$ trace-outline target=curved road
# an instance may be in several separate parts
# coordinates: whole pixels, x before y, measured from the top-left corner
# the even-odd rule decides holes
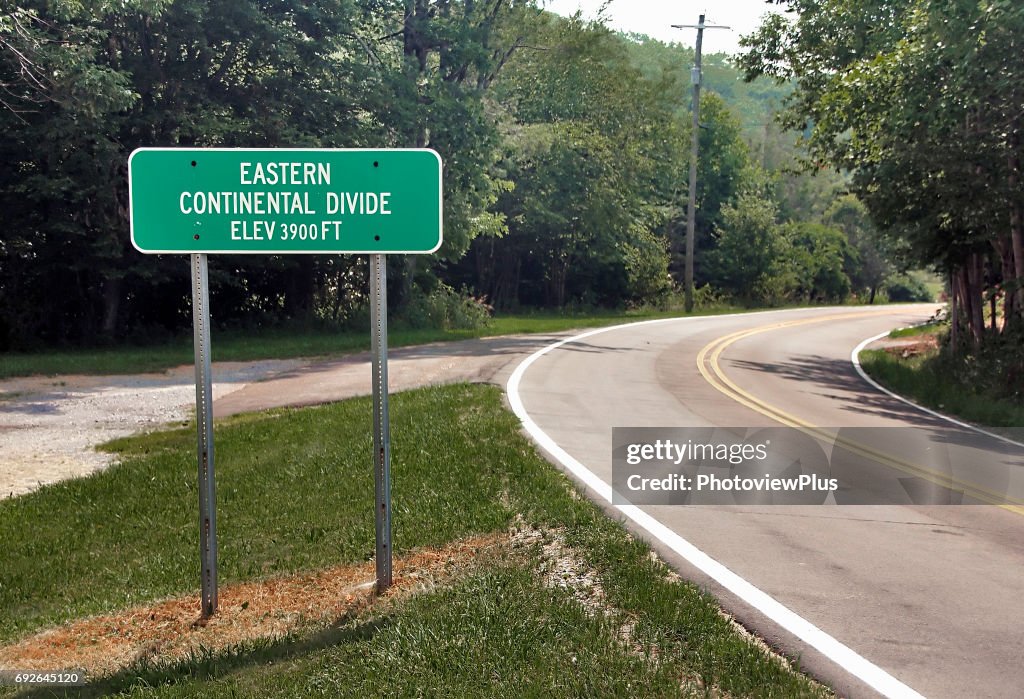
[[[841,506],[643,506],[630,524],[688,577],[714,592],[730,612],[845,696],[1020,697],[1024,679],[1024,510],[992,506],[919,506],[911,505]],[[884,307],[808,309],[642,323],[594,332],[536,356],[511,377],[509,399],[537,440],[564,465],[574,459],[599,480],[588,477],[591,494],[610,509],[612,427],[770,426],[784,424],[854,427],[935,427],[938,420],[878,391],[858,376],[850,362],[850,351],[866,337],[927,319],[936,309],[935,304]],[[729,570],[718,577],[708,573],[714,566],[701,564],[700,551]],[[748,583],[771,599],[741,593]],[[691,543],[697,554],[680,555]],[[743,580],[728,584],[730,571]],[[638,517],[653,524],[637,527]]]

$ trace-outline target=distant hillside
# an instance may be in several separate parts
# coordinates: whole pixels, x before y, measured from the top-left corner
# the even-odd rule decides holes
[[[837,195],[845,186],[844,177],[834,171],[794,174],[805,151],[798,142],[798,134],[782,131],[774,118],[792,87],[762,78],[750,83],[744,81],[740,70],[732,65],[730,55],[719,53],[702,55],[703,89],[718,94],[739,123],[752,160],[772,176],[780,204],[780,214],[784,220],[815,220],[821,217]],[[694,59],[694,49],[675,43],[668,44],[641,34],[618,33],[633,65],[648,79],[662,82],[663,89],[678,95],[678,112],[689,115],[692,92],[690,74]]]
[[[757,146],[764,139],[765,125],[772,123],[773,115],[791,89],[788,85],[780,86],[769,80],[759,79],[751,83],[744,82],[740,71],[730,64],[730,55],[720,53],[702,55],[704,87],[717,93],[726,101],[741,123],[748,142]],[[642,34],[620,33],[620,37],[627,46],[634,65],[649,79],[668,79],[680,95],[680,109],[688,112],[690,100],[690,73],[694,58],[694,49],[675,43],[668,44]]]

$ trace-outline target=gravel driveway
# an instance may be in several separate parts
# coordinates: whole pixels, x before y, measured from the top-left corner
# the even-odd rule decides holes
[[[194,413],[195,397],[194,372],[191,365],[176,368],[165,373],[140,375],[28,377],[0,381],[0,497],[10,497],[62,479],[85,475],[108,466],[114,456],[94,450],[95,446],[115,438],[187,420]],[[301,366],[299,359],[244,363],[219,363],[214,370],[214,399],[244,388],[252,382]]]
[[[110,464],[115,457],[95,450],[96,445],[120,437],[188,420],[195,410],[194,368],[189,364],[155,375],[25,377],[0,381],[0,498],[23,494],[48,483],[96,472]],[[370,354],[364,353],[333,360],[276,360],[214,363],[213,370],[214,413],[216,417],[275,407],[312,405],[370,393]],[[393,349],[389,355],[390,390],[394,392],[424,385],[461,381],[502,383],[520,359],[567,333],[547,335],[509,336]]]

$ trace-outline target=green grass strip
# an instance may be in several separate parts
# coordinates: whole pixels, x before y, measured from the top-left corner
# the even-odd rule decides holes
[[[936,322],[895,329],[889,333],[888,337],[893,339],[909,337],[916,337],[924,335],[929,336],[937,335],[945,331],[948,326],[944,323],[940,322]]]
[[[952,372],[940,368],[935,359],[935,352],[915,355],[903,358],[884,350],[868,350],[860,352],[860,362],[865,371],[874,379],[891,390],[921,405],[980,426],[997,427],[1024,427],[1024,407],[1007,400],[978,392],[974,386],[957,381]]]
[[[192,339],[190,335],[166,343],[143,346],[119,346],[96,349],[52,350],[29,353],[0,353],[0,378],[38,374],[45,375],[72,374],[116,374],[160,371],[193,362]],[[243,361],[334,356],[368,350],[370,342],[369,331],[275,330],[215,332],[211,341],[214,361]],[[669,311],[624,311],[592,314],[533,314],[501,316],[492,319],[487,326],[476,329],[389,329],[389,344],[393,347],[512,334],[554,332],[570,329],[597,326],[676,315]]]
[[[193,362],[192,339],[190,335],[165,343],[146,346],[120,346],[98,349],[52,350],[29,353],[0,353],[0,379],[28,375],[93,374],[119,374],[161,371]],[[606,326],[636,321],[684,316],[679,310],[640,309],[577,314],[545,312],[495,316],[486,326],[475,329],[413,329],[389,328],[389,346],[396,347],[515,334],[547,333]],[[213,361],[248,361],[274,359],[329,357],[370,350],[369,331],[341,331],[273,329],[247,332],[235,331],[214,333],[211,341]],[[710,307],[695,311],[692,315],[698,316],[748,312],[753,309],[730,307]]]

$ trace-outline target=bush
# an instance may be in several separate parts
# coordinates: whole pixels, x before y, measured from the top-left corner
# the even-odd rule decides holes
[[[728,307],[728,302],[724,295],[715,289],[709,284],[694,288],[694,308],[703,310]]]
[[[672,289],[671,278],[668,272],[669,256],[666,242],[641,224],[633,224],[630,228],[630,242],[623,245],[622,250],[627,278],[630,301],[637,304],[651,304],[661,307],[667,305]]]
[[[1016,327],[997,335],[987,337],[980,347],[973,347],[966,338],[967,332],[963,333],[964,341],[955,355],[951,352],[948,329],[939,339],[941,349],[937,356],[933,358],[930,367],[935,377],[943,377],[944,381],[957,383],[968,393],[1008,401],[1017,406],[1024,406],[1024,329]]]
[[[474,297],[464,288],[458,292],[444,283],[440,283],[428,294],[416,289],[405,308],[396,315],[396,323],[409,328],[466,329],[476,329],[486,327],[489,323],[493,309],[482,298]]]

